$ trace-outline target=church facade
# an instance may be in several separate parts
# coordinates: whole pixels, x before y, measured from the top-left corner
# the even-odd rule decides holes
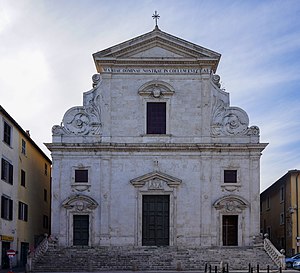
[[[156,26],[153,31],[93,54],[97,72],[92,78],[93,89],[83,94],[83,105],[74,107],[66,111],[61,124],[53,127],[52,143],[46,145],[51,151],[53,163],[52,176],[52,237],[57,239],[59,246],[74,246],[78,245],[97,246],[176,246],[180,247],[225,246],[251,246],[259,234],[260,158],[266,144],[259,142],[259,127],[250,125],[247,113],[240,108],[230,106],[229,94],[220,88],[220,78],[216,73],[221,54],[181,39],[162,31]]]

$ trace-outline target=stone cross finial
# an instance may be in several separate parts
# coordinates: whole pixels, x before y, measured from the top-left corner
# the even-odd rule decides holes
[[[152,17],[155,21],[155,28],[158,28],[157,20],[161,17],[160,16],[157,12],[156,10]]]

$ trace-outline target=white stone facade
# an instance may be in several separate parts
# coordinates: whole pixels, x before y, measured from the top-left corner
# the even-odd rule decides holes
[[[52,236],[57,238],[60,246],[72,246],[74,242],[74,215],[88,215],[87,244],[91,246],[112,245],[145,245],[143,206],[144,196],[168,196],[167,237],[167,245],[200,247],[227,245],[223,237],[227,236],[224,217],[233,215],[237,220],[233,229],[237,239],[236,246],[248,246],[253,244],[253,238],[259,234],[259,208],[260,156],[266,145],[259,142],[259,129],[255,126],[249,127],[249,120],[246,112],[239,108],[230,106],[228,93],[220,88],[219,76],[215,74],[220,58],[220,54],[188,42],[161,31],[156,27],[153,31],[105,50],[98,52],[93,55],[98,73],[93,76],[93,89],[83,94],[83,106],[70,108],[64,116],[62,126],[53,126],[53,142],[46,145],[51,150],[53,162]],[[147,106],[149,102],[165,102],[166,125],[164,134],[147,134]],[[224,170],[233,170],[236,174],[236,180],[232,183],[224,183]],[[75,181],[75,170],[85,170],[88,174],[88,181],[81,182]]]

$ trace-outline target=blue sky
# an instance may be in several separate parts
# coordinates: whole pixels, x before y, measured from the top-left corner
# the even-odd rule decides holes
[[[72,0],[47,1],[37,0],[0,0],[0,103],[25,130],[29,129],[33,140],[49,155],[43,142],[51,142],[51,127],[60,123],[66,110],[75,105],[82,105],[82,93],[91,89],[91,76],[96,72],[91,54],[152,30],[155,25],[151,17],[156,9],[160,15],[159,28],[164,31],[222,54],[218,71],[223,87],[230,93],[231,105],[240,107],[248,113],[251,125],[259,125],[261,133],[261,142],[269,142],[268,146],[263,153],[261,161],[261,191],[266,188],[291,169],[300,169],[300,15],[300,0],[235,1],[223,0],[216,1],[186,0],[182,1],[170,0],[150,1],[110,0],[106,1]]]

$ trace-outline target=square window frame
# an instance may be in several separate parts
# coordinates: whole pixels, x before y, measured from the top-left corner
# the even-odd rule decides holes
[[[237,184],[239,182],[238,171],[239,170],[231,168],[229,169],[224,169],[223,172],[223,183],[226,184]],[[236,175],[236,181],[234,182],[225,182],[225,172],[228,171],[235,171]]]
[[[82,165],[78,166],[73,166],[71,172],[72,172],[71,175],[71,184],[74,185],[91,185],[91,166],[85,166]],[[87,170],[88,172],[88,181],[86,182],[75,182],[75,170]]]

